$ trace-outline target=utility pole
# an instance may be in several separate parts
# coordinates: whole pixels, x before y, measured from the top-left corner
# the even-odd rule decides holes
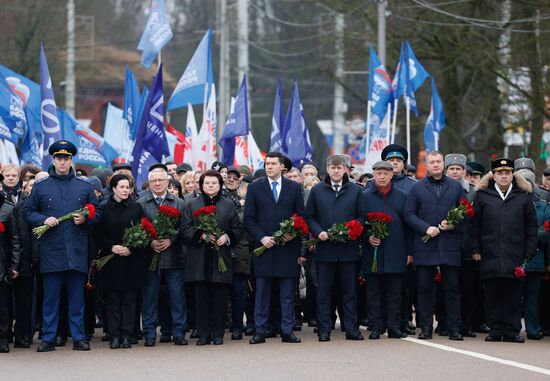
[[[74,71],[75,63],[75,7],[74,0],[68,0],[67,5],[67,30],[68,34],[67,39],[67,56],[66,67],[65,90],[65,108],[68,113],[69,114],[76,118],[75,109],[75,69]]]
[[[220,0],[219,16],[220,44],[220,61],[219,84],[219,91],[218,95],[219,103],[219,110],[217,118],[217,123],[218,137],[220,137],[228,115],[230,100],[229,96],[230,86],[230,66],[229,43],[229,26],[227,18],[227,0]]]
[[[378,15],[378,31],[377,35],[378,39],[378,54],[380,59],[383,66],[386,67],[386,10],[387,0],[379,0],[377,5]]]
[[[248,4],[249,0],[237,0],[238,33],[238,83],[240,84],[244,75],[249,73],[249,13]],[[247,86],[248,112],[250,116],[250,78],[248,76]]]
[[[344,132],[346,105],[344,101],[344,88],[342,84],[344,80],[345,55],[344,50],[344,30],[345,24],[344,15],[338,12],[335,16],[335,40],[336,62],[335,74],[334,91],[333,116],[333,145],[334,153],[339,154],[343,154],[345,149],[344,140]]]

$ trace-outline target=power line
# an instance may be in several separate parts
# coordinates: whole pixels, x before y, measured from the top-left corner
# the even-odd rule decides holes
[[[324,24],[332,23],[332,20],[325,22],[319,21],[315,23],[298,23],[278,18],[276,16],[269,14],[263,9],[252,1],[250,1],[249,4],[258,11],[262,13],[264,17],[272,21],[274,21],[284,25],[296,27],[302,27],[306,28],[311,27],[318,27]],[[320,19],[321,21],[321,16]]]

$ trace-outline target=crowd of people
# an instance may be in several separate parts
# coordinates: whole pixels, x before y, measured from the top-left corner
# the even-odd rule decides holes
[[[365,340],[359,326],[367,327],[369,340],[404,338],[418,333],[418,339],[431,340],[434,333],[456,341],[486,333],[485,340],[523,343],[522,316],[527,338],[537,341],[550,334],[550,310],[542,300],[549,295],[550,170],[544,172],[543,184],[537,185],[534,162],[530,158],[492,160],[490,170],[458,153],[429,152],[425,159],[427,177],[416,179],[405,148],[395,143],[384,148],[380,160],[372,164],[372,173],[356,173],[349,155],[330,155],[322,165],[306,164],[297,169],[280,152],[267,153],[264,168],[252,172],[248,166],[228,167],[216,161],[208,171],[196,170],[186,163],[152,164],[146,181],[138,190],[129,163],[116,163],[112,169],[94,169],[90,175],[72,164],[77,148],[68,141],[57,141],[48,149],[53,161],[47,172],[31,165],[3,165],[0,169],[0,353],[10,352],[10,342],[16,348],[30,348],[36,337],[40,340],[37,352],[50,352],[72,340],[73,350],[90,350],[90,341],[96,334],[113,349],[128,348],[141,342],[151,348],[158,342],[185,346],[191,338],[198,345],[223,345],[227,330],[232,341],[249,338],[249,344],[260,344],[279,335],[283,343],[300,343],[297,333],[306,325],[314,328],[320,342],[327,342],[339,327],[347,340]],[[126,233],[146,221],[154,221],[163,206],[179,211],[171,234],[152,238],[146,245],[131,246]],[[207,227],[201,216],[206,209],[215,211],[214,229]],[[305,221],[306,236],[291,227]],[[42,237],[32,230],[45,225]],[[75,213],[85,207],[93,209],[93,213]]]

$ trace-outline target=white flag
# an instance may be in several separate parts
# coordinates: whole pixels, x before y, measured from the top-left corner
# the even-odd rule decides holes
[[[210,169],[212,164],[217,160],[217,131],[216,127],[217,123],[216,114],[216,102],[215,85],[213,84],[208,102],[204,112],[202,125],[198,137],[198,146],[200,150],[198,157],[198,162],[196,168],[204,170]]]
[[[184,149],[183,160],[194,168],[197,168],[197,161],[199,150],[196,143],[198,140],[198,135],[196,122],[194,113],[192,105],[189,102],[188,107],[187,120],[186,124]]]
[[[248,164],[252,171],[253,172],[261,168],[264,168],[264,156],[257,145],[251,131],[250,131],[247,138],[248,142]]]

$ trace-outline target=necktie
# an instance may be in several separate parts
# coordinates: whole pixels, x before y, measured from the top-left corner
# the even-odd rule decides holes
[[[157,197],[155,198],[157,205],[158,205],[160,206],[163,200],[162,197]]]
[[[340,185],[338,184],[336,184],[333,186],[336,194],[338,194]]]
[[[277,203],[278,200],[278,196],[277,187],[278,183],[277,181],[273,181],[272,184],[272,190],[274,198]]]

